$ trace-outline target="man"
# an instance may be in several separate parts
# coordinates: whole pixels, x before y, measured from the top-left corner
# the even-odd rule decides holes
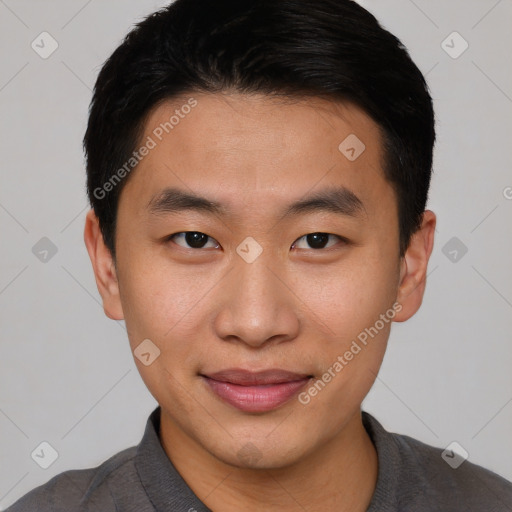
[[[427,264],[433,247],[436,215],[426,208],[435,138],[433,105],[423,77],[400,42],[359,5],[349,0],[179,1],[141,21],[105,63],[96,83],[84,145],[87,156],[87,187],[92,208],[87,217],[84,236],[107,317],[126,322],[130,344],[142,378],[160,406],[151,415],[141,444],[113,456],[97,468],[61,473],[17,502],[10,511],[71,511],[349,511],[512,510],[512,483],[467,461],[454,470],[441,457],[442,450],[387,431],[360,407],[379,371],[393,321],[404,322],[419,310],[425,289]]]

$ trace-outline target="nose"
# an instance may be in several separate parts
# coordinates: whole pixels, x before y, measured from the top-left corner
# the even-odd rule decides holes
[[[293,292],[293,288],[290,284],[283,266],[279,266],[269,261],[262,254],[256,261],[249,263],[242,260],[235,262],[236,268],[227,275],[217,299],[219,304],[214,325],[217,334],[222,340],[243,343],[254,348],[270,344],[275,344],[291,340],[297,337],[300,326],[299,306],[300,302]]]

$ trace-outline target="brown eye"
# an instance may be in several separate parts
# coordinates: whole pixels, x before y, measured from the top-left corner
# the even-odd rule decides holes
[[[215,248],[219,245],[214,239],[203,233],[199,232],[191,231],[187,231],[174,234],[168,237],[168,240],[172,240],[178,245],[185,248],[190,249],[201,249],[205,248],[209,240],[214,241],[217,245],[212,246]],[[181,240],[181,242],[177,242],[176,240]]]
[[[333,237],[339,240],[344,241],[344,239],[340,236],[327,233],[311,233],[304,236],[300,238],[294,243],[292,247],[296,247],[300,249],[316,249],[314,250],[329,248],[337,243],[332,243],[329,245],[327,245],[329,241],[329,237]],[[309,247],[297,247],[297,243],[298,245],[302,241],[306,242]]]

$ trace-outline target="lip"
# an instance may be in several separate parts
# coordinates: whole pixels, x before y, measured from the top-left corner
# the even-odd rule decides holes
[[[312,375],[292,372],[280,369],[273,369],[255,372],[234,368],[208,374],[201,374],[201,376],[215,395],[236,408],[245,412],[266,412],[276,409],[288,401],[295,395],[308,383]]]

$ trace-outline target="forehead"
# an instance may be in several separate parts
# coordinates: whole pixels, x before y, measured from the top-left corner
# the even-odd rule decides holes
[[[161,103],[147,117],[140,143],[147,144],[151,140],[152,148],[136,167],[121,196],[131,196],[131,204],[142,212],[152,198],[168,187],[178,187],[194,194],[215,198],[236,212],[239,208],[260,210],[287,199],[296,199],[318,189],[336,186],[343,186],[355,193],[363,202],[366,209],[390,199],[394,201],[394,194],[382,171],[383,156],[380,130],[376,123],[356,105],[315,98],[293,99],[235,93],[209,94],[195,93]]]

